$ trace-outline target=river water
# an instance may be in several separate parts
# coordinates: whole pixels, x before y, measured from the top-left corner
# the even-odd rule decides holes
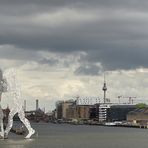
[[[4,140],[0,139],[0,148],[147,148],[148,146],[148,130],[146,129],[123,128],[117,127],[109,127],[97,126],[75,125],[62,124],[42,123],[33,123],[32,126],[36,129],[37,133],[37,134],[32,137],[32,139],[27,140],[26,138],[25,140],[23,135],[19,136],[12,133],[10,133],[9,138]]]

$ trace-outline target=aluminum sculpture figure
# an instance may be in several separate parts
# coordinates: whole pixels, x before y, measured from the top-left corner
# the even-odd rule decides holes
[[[26,127],[27,128],[29,133],[28,134],[25,138],[30,138],[35,132],[35,131],[31,126],[29,120],[25,118],[25,115],[22,103],[21,101],[20,103],[21,99],[21,88],[19,83],[18,82],[16,75],[16,70],[12,68],[10,69],[8,69],[4,74],[5,79],[6,77],[7,83],[7,90],[10,94],[13,99],[14,103],[14,106],[10,111],[8,118],[8,123],[4,132],[4,137],[7,138],[10,131],[12,127],[13,123],[13,118],[16,113],[18,113],[18,116],[22,122]]]
[[[0,134],[1,138],[4,138],[4,131],[3,120],[4,116],[1,105],[2,93],[7,92],[7,83],[6,79],[4,79],[2,70],[0,68],[0,124],[1,130]]]
[[[3,139],[4,135],[4,131],[3,122],[3,117],[4,117],[1,105],[1,98],[3,90],[3,76],[1,68],[0,71],[0,124],[1,130],[0,135]]]

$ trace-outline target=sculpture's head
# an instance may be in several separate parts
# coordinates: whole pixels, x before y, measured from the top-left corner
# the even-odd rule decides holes
[[[0,101],[1,99],[1,94],[3,90],[3,80],[2,82],[3,78],[2,70],[0,68]]]
[[[7,69],[4,73],[4,77],[7,79],[15,78],[16,74],[16,72],[15,68],[11,68]]]
[[[0,94],[1,96],[2,92],[7,92],[7,81],[8,80],[4,79],[3,75],[3,72],[0,68]]]
[[[1,81],[3,77],[3,73],[1,69],[0,70],[0,79]]]

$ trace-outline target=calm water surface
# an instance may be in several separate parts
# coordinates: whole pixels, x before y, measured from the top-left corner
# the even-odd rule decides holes
[[[33,127],[37,130],[38,134],[33,136],[32,139],[27,140],[23,138],[25,136],[19,136],[11,133],[9,136],[9,139],[4,140],[0,140],[0,148],[148,148],[148,130],[146,129],[136,129],[128,128],[106,127],[97,126],[75,125],[59,124],[45,123],[32,123]]]

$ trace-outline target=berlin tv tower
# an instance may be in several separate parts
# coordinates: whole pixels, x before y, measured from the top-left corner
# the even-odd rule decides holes
[[[102,89],[104,92],[104,96],[103,101],[104,99],[104,105],[106,102],[106,93],[107,89],[105,77],[105,72],[104,75],[104,84]]]

